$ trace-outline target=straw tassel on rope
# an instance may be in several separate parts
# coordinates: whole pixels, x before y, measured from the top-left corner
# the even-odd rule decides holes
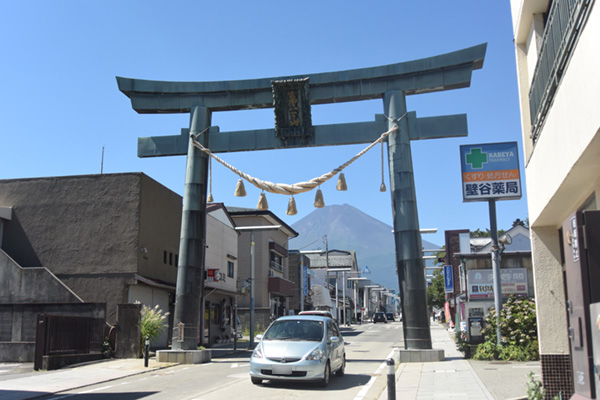
[[[345,178],[344,173],[340,173],[339,175],[337,184],[336,189],[339,191],[347,191],[347,186]]]
[[[257,209],[262,210],[268,210],[269,206],[268,205],[267,199],[265,194],[263,190],[260,195],[259,197],[259,201],[257,205]]]
[[[383,146],[384,148],[383,141],[382,139],[381,144],[381,179],[380,192],[385,192],[386,190],[386,186],[384,182],[384,151]]]
[[[325,206],[323,195],[321,189],[319,188],[316,193],[314,203],[314,207],[319,208],[321,208]]]
[[[293,196],[291,196],[289,200],[288,206],[286,214],[289,215],[296,215],[297,213],[296,203],[295,200]]]
[[[212,158],[209,157],[209,182],[209,192],[207,198],[207,202],[210,203],[214,202],[214,199],[212,193]]]
[[[235,196],[238,197],[244,197],[246,196],[246,192],[244,184],[243,179],[240,178],[237,183],[235,191]]]

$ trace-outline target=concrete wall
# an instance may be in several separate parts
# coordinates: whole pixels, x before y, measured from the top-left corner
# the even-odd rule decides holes
[[[139,207],[139,241],[136,245],[138,266],[138,273],[146,277],[167,282],[175,286],[177,275],[177,261],[179,254],[179,245],[182,209],[182,197],[145,175],[141,175],[141,193]],[[166,263],[164,258],[165,252],[167,256]],[[172,257],[173,263],[169,262]]]
[[[4,251],[0,249],[0,304],[15,303],[82,303],[82,300],[62,282],[47,269],[42,267],[36,268],[22,268],[7,255]]]

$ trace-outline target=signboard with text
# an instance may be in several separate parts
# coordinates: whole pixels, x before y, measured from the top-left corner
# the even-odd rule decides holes
[[[452,265],[445,265],[444,268],[444,281],[445,293],[453,293],[454,291],[453,276],[453,269]]]
[[[464,145],[460,146],[462,180],[463,192],[463,201],[486,201],[492,199],[499,200],[520,199],[522,195],[520,179],[517,142],[507,142],[505,143],[493,143],[473,145]]]
[[[493,269],[482,269],[480,270],[468,270],[468,293],[469,299],[494,299],[493,282]],[[507,297],[511,295],[528,296],[528,287],[527,270],[524,268],[515,268],[511,269],[500,269],[502,297]]]

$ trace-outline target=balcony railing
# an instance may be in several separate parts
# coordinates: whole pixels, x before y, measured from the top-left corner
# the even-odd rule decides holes
[[[270,266],[271,268],[281,272],[283,272],[283,265],[280,264],[274,261],[270,261]]]
[[[536,143],[545,118],[573,49],[592,4],[596,0],[554,0],[549,11],[541,47],[529,94],[530,112],[532,126],[531,139]]]

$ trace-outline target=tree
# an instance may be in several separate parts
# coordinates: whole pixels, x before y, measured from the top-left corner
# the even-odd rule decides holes
[[[443,270],[438,269],[433,272],[433,278],[431,284],[427,289],[427,293],[428,303],[429,307],[443,308],[445,301],[445,294]]]
[[[491,232],[487,227],[485,231],[483,231],[479,228],[474,231],[470,231],[470,237],[491,237]],[[502,230],[498,230],[498,235],[499,237],[506,233],[506,230],[500,229]]]

